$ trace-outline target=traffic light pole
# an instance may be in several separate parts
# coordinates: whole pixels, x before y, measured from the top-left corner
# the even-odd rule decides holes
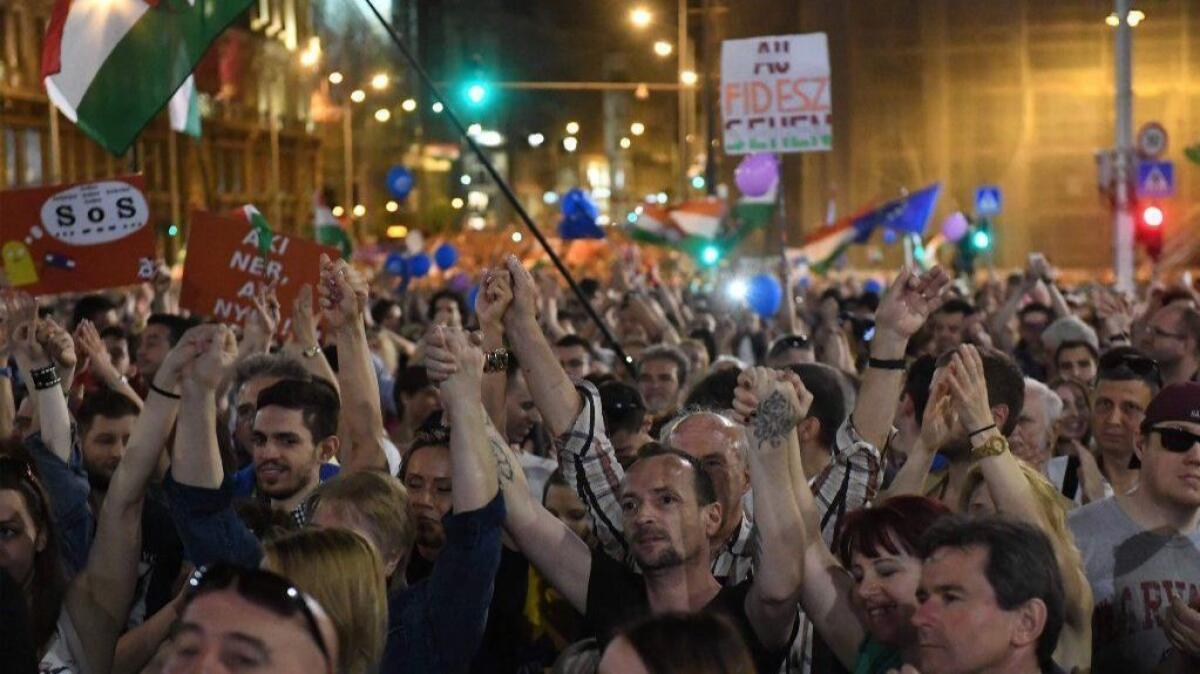
[[[1116,138],[1114,223],[1114,265],[1117,289],[1125,291],[1134,291],[1134,224],[1129,192],[1131,169],[1129,164],[1133,153],[1133,134],[1131,74],[1132,29],[1128,21],[1132,0],[1115,0],[1115,10],[1118,22],[1115,40]]]
[[[533,222],[529,214],[490,160],[467,130],[436,84],[390,23],[379,11],[371,1],[367,0],[366,4],[400,51],[419,78],[429,90],[435,100],[443,104],[446,117],[465,140],[492,179],[496,183],[528,230],[536,239],[565,280],[620,361],[630,374],[636,376],[633,359],[626,355],[621,346],[607,325],[597,312],[545,237]]]

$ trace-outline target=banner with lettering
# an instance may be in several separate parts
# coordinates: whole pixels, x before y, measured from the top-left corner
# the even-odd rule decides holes
[[[134,284],[151,279],[155,266],[155,242],[142,176],[132,175],[89,182],[0,191],[0,255],[7,284],[36,296],[70,292],[85,292]]]
[[[721,103],[725,152],[732,155],[765,152],[781,153],[827,151],[832,148],[832,113],[827,39],[824,33],[770,36],[723,41],[721,56]]]
[[[266,255],[261,254],[259,246],[260,230],[243,219],[226,214],[197,211],[192,213],[186,262],[184,267],[180,305],[196,314],[224,322],[242,324],[253,309],[253,297],[261,287],[275,281],[282,315],[280,332],[288,331],[294,301],[302,285],[312,285],[316,303],[316,288],[319,278],[319,258],[323,252],[333,259],[339,257],[338,250],[287,234],[274,234]]]

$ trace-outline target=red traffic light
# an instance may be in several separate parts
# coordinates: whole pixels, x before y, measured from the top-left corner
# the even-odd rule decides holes
[[[1148,206],[1142,210],[1142,221],[1147,227],[1156,228],[1162,226],[1164,219],[1164,215],[1162,210],[1156,206]]]

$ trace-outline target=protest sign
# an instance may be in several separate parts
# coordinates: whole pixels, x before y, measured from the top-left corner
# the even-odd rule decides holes
[[[745,154],[759,152],[787,153],[792,152],[826,151],[832,149],[832,114],[827,39],[824,33],[761,37],[723,41],[721,57],[721,101],[724,135],[724,149],[727,154]]]
[[[10,285],[36,296],[68,292],[83,292],[134,284],[151,279],[155,266],[155,243],[147,201],[143,193],[144,182],[142,176],[133,175],[90,182],[0,191],[0,248],[5,276]]]
[[[242,219],[225,214],[197,211],[192,214],[187,257],[184,269],[180,304],[194,313],[228,323],[242,324],[253,309],[253,296],[263,286],[276,281],[281,311],[280,333],[289,330],[293,304],[302,285],[312,285],[316,303],[316,287],[319,280],[319,259],[322,252],[335,260],[339,255],[336,249],[286,234],[274,234],[266,256],[260,254],[259,237],[260,230]]]

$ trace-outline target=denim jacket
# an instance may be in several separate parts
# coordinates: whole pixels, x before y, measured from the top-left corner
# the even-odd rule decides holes
[[[81,447],[74,426],[72,426],[71,454],[68,462],[62,461],[44,442],[40,433],[35,433],[25,438],[23,443],[37,467],[38,474],[49,498],[51,514],[58,530],[62,558],[69,577],[75,575],[86,566],[95,521],[89,505],[90,487],[83,464]]]
[[[380,674],[419,672],[432,674],[466,671],[481,642],[500,557],[501,526],[506,513],[501,493],[486,506],[472,512],[448,514],[442,519],[446,537],[430,577],[390,595],[387,636]],[[234,484],[228,476],[218,490],[179,485],[169,473],[163,485],[189,561],[198,566],[223,561],[247,567],[258,567],[262,557],[261,545],[233,510]]]

